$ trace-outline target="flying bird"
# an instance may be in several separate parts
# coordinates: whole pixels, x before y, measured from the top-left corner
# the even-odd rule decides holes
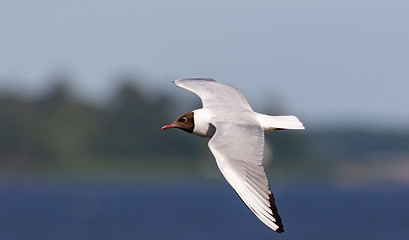
[[[203,108],[198,109],[180,116],[173,123],[163,126],[162,130],[173,128],[178,128],[187,132],[203,137],[211,138],[208,145],[215,158],[220,171],[242,200],[253,213],[265,224],[276,232],[284,232],[282,221],[276,206],[274,197],[272,193],[262,164],[264,144],[264,132],[281,129],[304,129],[303,125],[296,116],[271,116],[254,112],[241,92],[233,86],[217,82],[212,79],[196,78],[174,80],[175,85],[188,90],[199,96],[202,101]]]

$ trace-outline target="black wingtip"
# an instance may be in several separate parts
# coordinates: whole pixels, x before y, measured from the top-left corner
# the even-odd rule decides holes
[[[279,233],[280,233],[284,232],[284,228],[282,222],[282,220],[279,214],[275,203],[275,199],[271,191],[271,189],[269,185],[270,194],[267,196],[269,196],[270,208],[271,209],[273,213],[273,217],[275,218],[275,223],[278,227],[275,231]]]

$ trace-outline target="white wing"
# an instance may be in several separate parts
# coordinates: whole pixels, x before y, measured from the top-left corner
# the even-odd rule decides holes
[[[212,79],[191,78],[189,79],[179,79],[174,81],[175,85],[182,88],[186,89],[194,93],[200,97],[202,101],[204,108],[228,108],[232,110],[248,110],[253,111],[243,95],[239,90],[232,86],[216,82]]]
[[[235,88],[229,85],[218,83],[211,79],[180,79],[173,81],[177,86],[188,90],[196,94],[201,98],[203,105],[211,115],[211,124],[216,128],[216,132],[209,142],[209,147],[215,157],[219,168],[226,179],[243,201],[258,218],[269,227],[278,232],[284,232],[282,223],[275,204],[275,200],[271,192],[265,172],[262,163],[264,144],[264,132],[252,109],[241,92]]]
[[[216,159],[219,168],[226,179],[234,189],[243,201],[260,220],[275,231],[280,232],[284,231],[282,223],[275,204],[275,200],[271,192],[262,163],[264,143],[264,133],[262,127],[256,122],[251,120],[246,123],[236,123],[228,121],[220,121],[212,122],[216,129],[215,134],[209,142],[209,147]]]

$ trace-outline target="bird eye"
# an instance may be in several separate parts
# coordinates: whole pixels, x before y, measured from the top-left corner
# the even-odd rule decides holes
[[[188,119],[185,117],[184,117],[181,119],[183,123],[186,123]]]

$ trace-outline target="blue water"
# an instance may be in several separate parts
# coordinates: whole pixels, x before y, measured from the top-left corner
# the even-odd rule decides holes
[[[272,231],[259,221],[245,206],[226,183],[210,184],[195,183],[185,184],[141,184],[135,183],[109,184],[105,183],[93,184],[31,184],[0,185],[0,239],[10,240],[29,239],[55,240],[106,239],[150,239],[154,240],[173,239],[177,240],[190,239],[290,239],[334,240],[357,239],[361,240],[392,239],[409,239],[409,188],[374,188],[347,190],[326,186],[272,186],[277,201],[277,205],[284,224],[285,232],[281,234]]]

